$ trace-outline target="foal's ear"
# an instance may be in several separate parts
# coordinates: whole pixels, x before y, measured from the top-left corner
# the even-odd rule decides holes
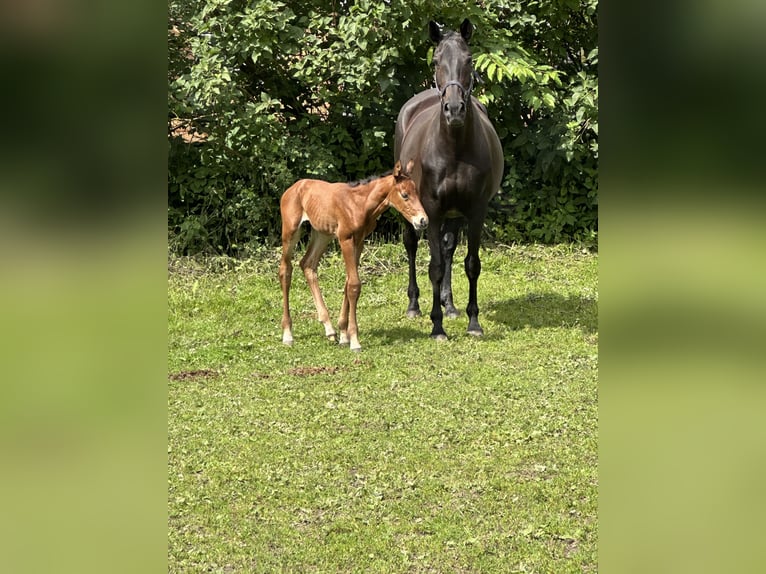
[[[473,30],[473,26],[467,17],[460,26],[460,32],[463,39],[468,43],[472,36]]]
[[[437,23],[433,21],[429,21],[429,37],[433,43],[437,44],[441,41],[442,37],[441,29]]]
[[[394,167],[393,172],[393,176],[398,179],[401,175],[401,162],[397,161]]]

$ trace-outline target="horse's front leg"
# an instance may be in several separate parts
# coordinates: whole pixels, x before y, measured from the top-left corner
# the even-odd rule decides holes
[[[358,338],[357,305],[361,289],[361,283],[358,272],[358,266],[362,247],[361,242],[357,242],[352,238],[340,242],[346,270],[346,280],[344,290],[344,295],[339,322],[340,338],[340,344],[349,343],[351,351],[361,351],[361,346]]]
[[[432,217],[431,224],[428,229],[428,238],[430,254],[429,272],[429,276],[432,286],[432,308],[430,316],[433,324],[431,337],[440,340],[447,340],[447,335],[443,328],[443,316],[440,299],[441,284],[444,276],[444,262],[441,244],[441,221],[433,221]]]
[[[460,316],[460,312],[456,308],[453,301],[453,297],[451,281],[453,258],[459,238],[459,231],[462,223],[461,219],[455,218],[445,219],[442,232],[442,244],[444,264],[444,275],[442,280],[440,296],[441,303],[444,307],[444,314],[450,318],[456,318]]]
[[[477,299],[477,289],[478,279],[481,272],[481,264],[479,256],[479,249],[484,217],[474,217],[469,223],[467,236],[468,250],[465,260],[465,272],[469,282],[469,301],[466,310],[469,318],[469,322],[467,330],[468,334],[476,336],[482,336],[484,332],[478,321],[479,309]]]
[[[406,223],[403,233],[403,242],[407,253],[409,269],[409,282],[407,291],[409,302],[406,313],[407,317],[412,318],[420,316],[421,312],[418,301],[420,293],[417,283],[416,270],[416,256],[419,237],[412,224]]]

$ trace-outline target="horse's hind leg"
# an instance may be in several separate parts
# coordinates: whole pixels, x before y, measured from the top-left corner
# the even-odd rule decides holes
[[[477,285],[479,276],[481,272],[481,264],[479,256],[479,249],[484,217],[476,217],[469,222],[468,231],[468,251],[465,261],[465,270],[469,283],[469,301],[466,310],[469,318],[469,322],[467,330],[468,334],[481,337],[484,333],[482,328],[479,323],[478,318],[479,309],[477,301]]]
[[[324,325],[326,338],[335,341],[335,331],[330,320],[330,316],[318,285],[318,277],[317,270],[319,262],[333,236],[323,234],[312,228],[310,241],[307,247],[307,252],[301,260],[300,265],[303,270],[316,306],[318,320]]]
[[[300,214],[297,217],[286,214],[283,210],[282,219],[282,254],[279,269],[279,276],[283,299],[283,312],[281,325],[283,332],[282,340],[285,345],[293,345],[292,323],[289,305],[289,294],[292,278],[292,258],[294,250],[300,236]]]
[[[445,219],[442,232],[442,242],[444,265],[444,274],[441,285],[441,294],[440,298],[444,311],[445,316],[452,318],[457,318],[461,314],[454,305],[451,281],[453,258],[458,242],[460,228],[463,220],[456,218]]]
[[[420,295],[416,275],[416,256],[418,244],[418,236],[412,224],[406,223],[403,233],[403,242],[408,256],[409,274],[408,294],[409,302],[406,313],[408,317],[413,318],[421,315],[418,299]]]

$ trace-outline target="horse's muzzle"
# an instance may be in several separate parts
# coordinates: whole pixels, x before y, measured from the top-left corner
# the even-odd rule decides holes
[[[423,216],[417,217],[417,216],[413,218],[412,223],[416,231],[422,231],[426,229],[428,225],[428,220],[427,216]]]
[[[466,116],[466,108],[465,103],[462,99],[456,102],[445,102],[443,105],[443,113],[448,125],[451,127],[462,127],[464,124]]]

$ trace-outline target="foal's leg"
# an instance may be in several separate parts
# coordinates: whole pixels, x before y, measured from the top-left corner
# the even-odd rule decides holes
[[[341,241],[341,248],[346,269],[346,278],[343,303],[339,320],[340,344],[349,343],[351,351],[360,351],[361,347],[358,337],[357,315],[356,315],[358,299],[361,291],[361,283],[358,273],[358,268],[362,247],[361,241],[358,243],[351,238]]]
[[[349,344],[348,326],[349,322],[349,302],[348,291],[344,283],[344,289],[342,303],[339,318],[339,344],[344,345]],[[356,257],[356,269],[358,270],[363,243],[360,243],[355,253]],[[348,271],[346,275],[348,279]]]
[[[335,331],[332,325],[328,311],[319,288],[317,270],[319,262],[333,236],[323,234],[312,228],[310,241],[307,247],[307,251],[300,263],[312,294],[317,311],[318,320],[324,325],[326,338],[335,341]]]
[[[444,262],[441,245],[441,227],[442,221],[435,221],[432,217],[428,229],[428,239],[430,255],[429,272],[429,276],[432,286],[433,303],[430,316],[433,324],[431,337],[440,340],[446,340],[447,336],[443,326],[443,315],[440,300],[441,285],[444,274]]]
[[[444,314],[450,318],[456,318],[461,315],[454,305],[451,281],[453,257],[458,242],[460,226],[463,220],[456,218],[450,218],[445,220],[442,232],[442,243],[444,263],[444,274],[441,286],[441,292],[440,297],[441,303],[444,307]]]
[[[286,220],[286,216],[283,213],[282,222],[282,255],[279,268],[279,276],[283,299],[283,312],[281,324],[283,332],[282,342],[287,345],[293,345],[292,323],[289,306],[289,294],[292,277],[292,258],[294,250],[300,236],[300,218],[293,218],[295,221]]]
[[[411,224],[406,222],[403,233],[403,242],[408,256],[409,274],[408,294],[409,302],[407,310],[407,317],[413,318],[421,315],[418,299],[420,294],[417,283],[416,272],[416,256],[418,244],[418,235],[414,228]]]
[[[484,219],[484,215],[474,218],[469,222],[467,235],[468,241],[468,251],[465,261],[465,270],[469,283],[469,301],[466,310],[469,318],[469,322],[467,330],[468,334],[476,336],[481,336],[485,333],[479,323],[478,318],[479,309],[477,301],[477,285],[479,276],[481,272],[481,264],[479,256],[479,252],[480,242]]]

